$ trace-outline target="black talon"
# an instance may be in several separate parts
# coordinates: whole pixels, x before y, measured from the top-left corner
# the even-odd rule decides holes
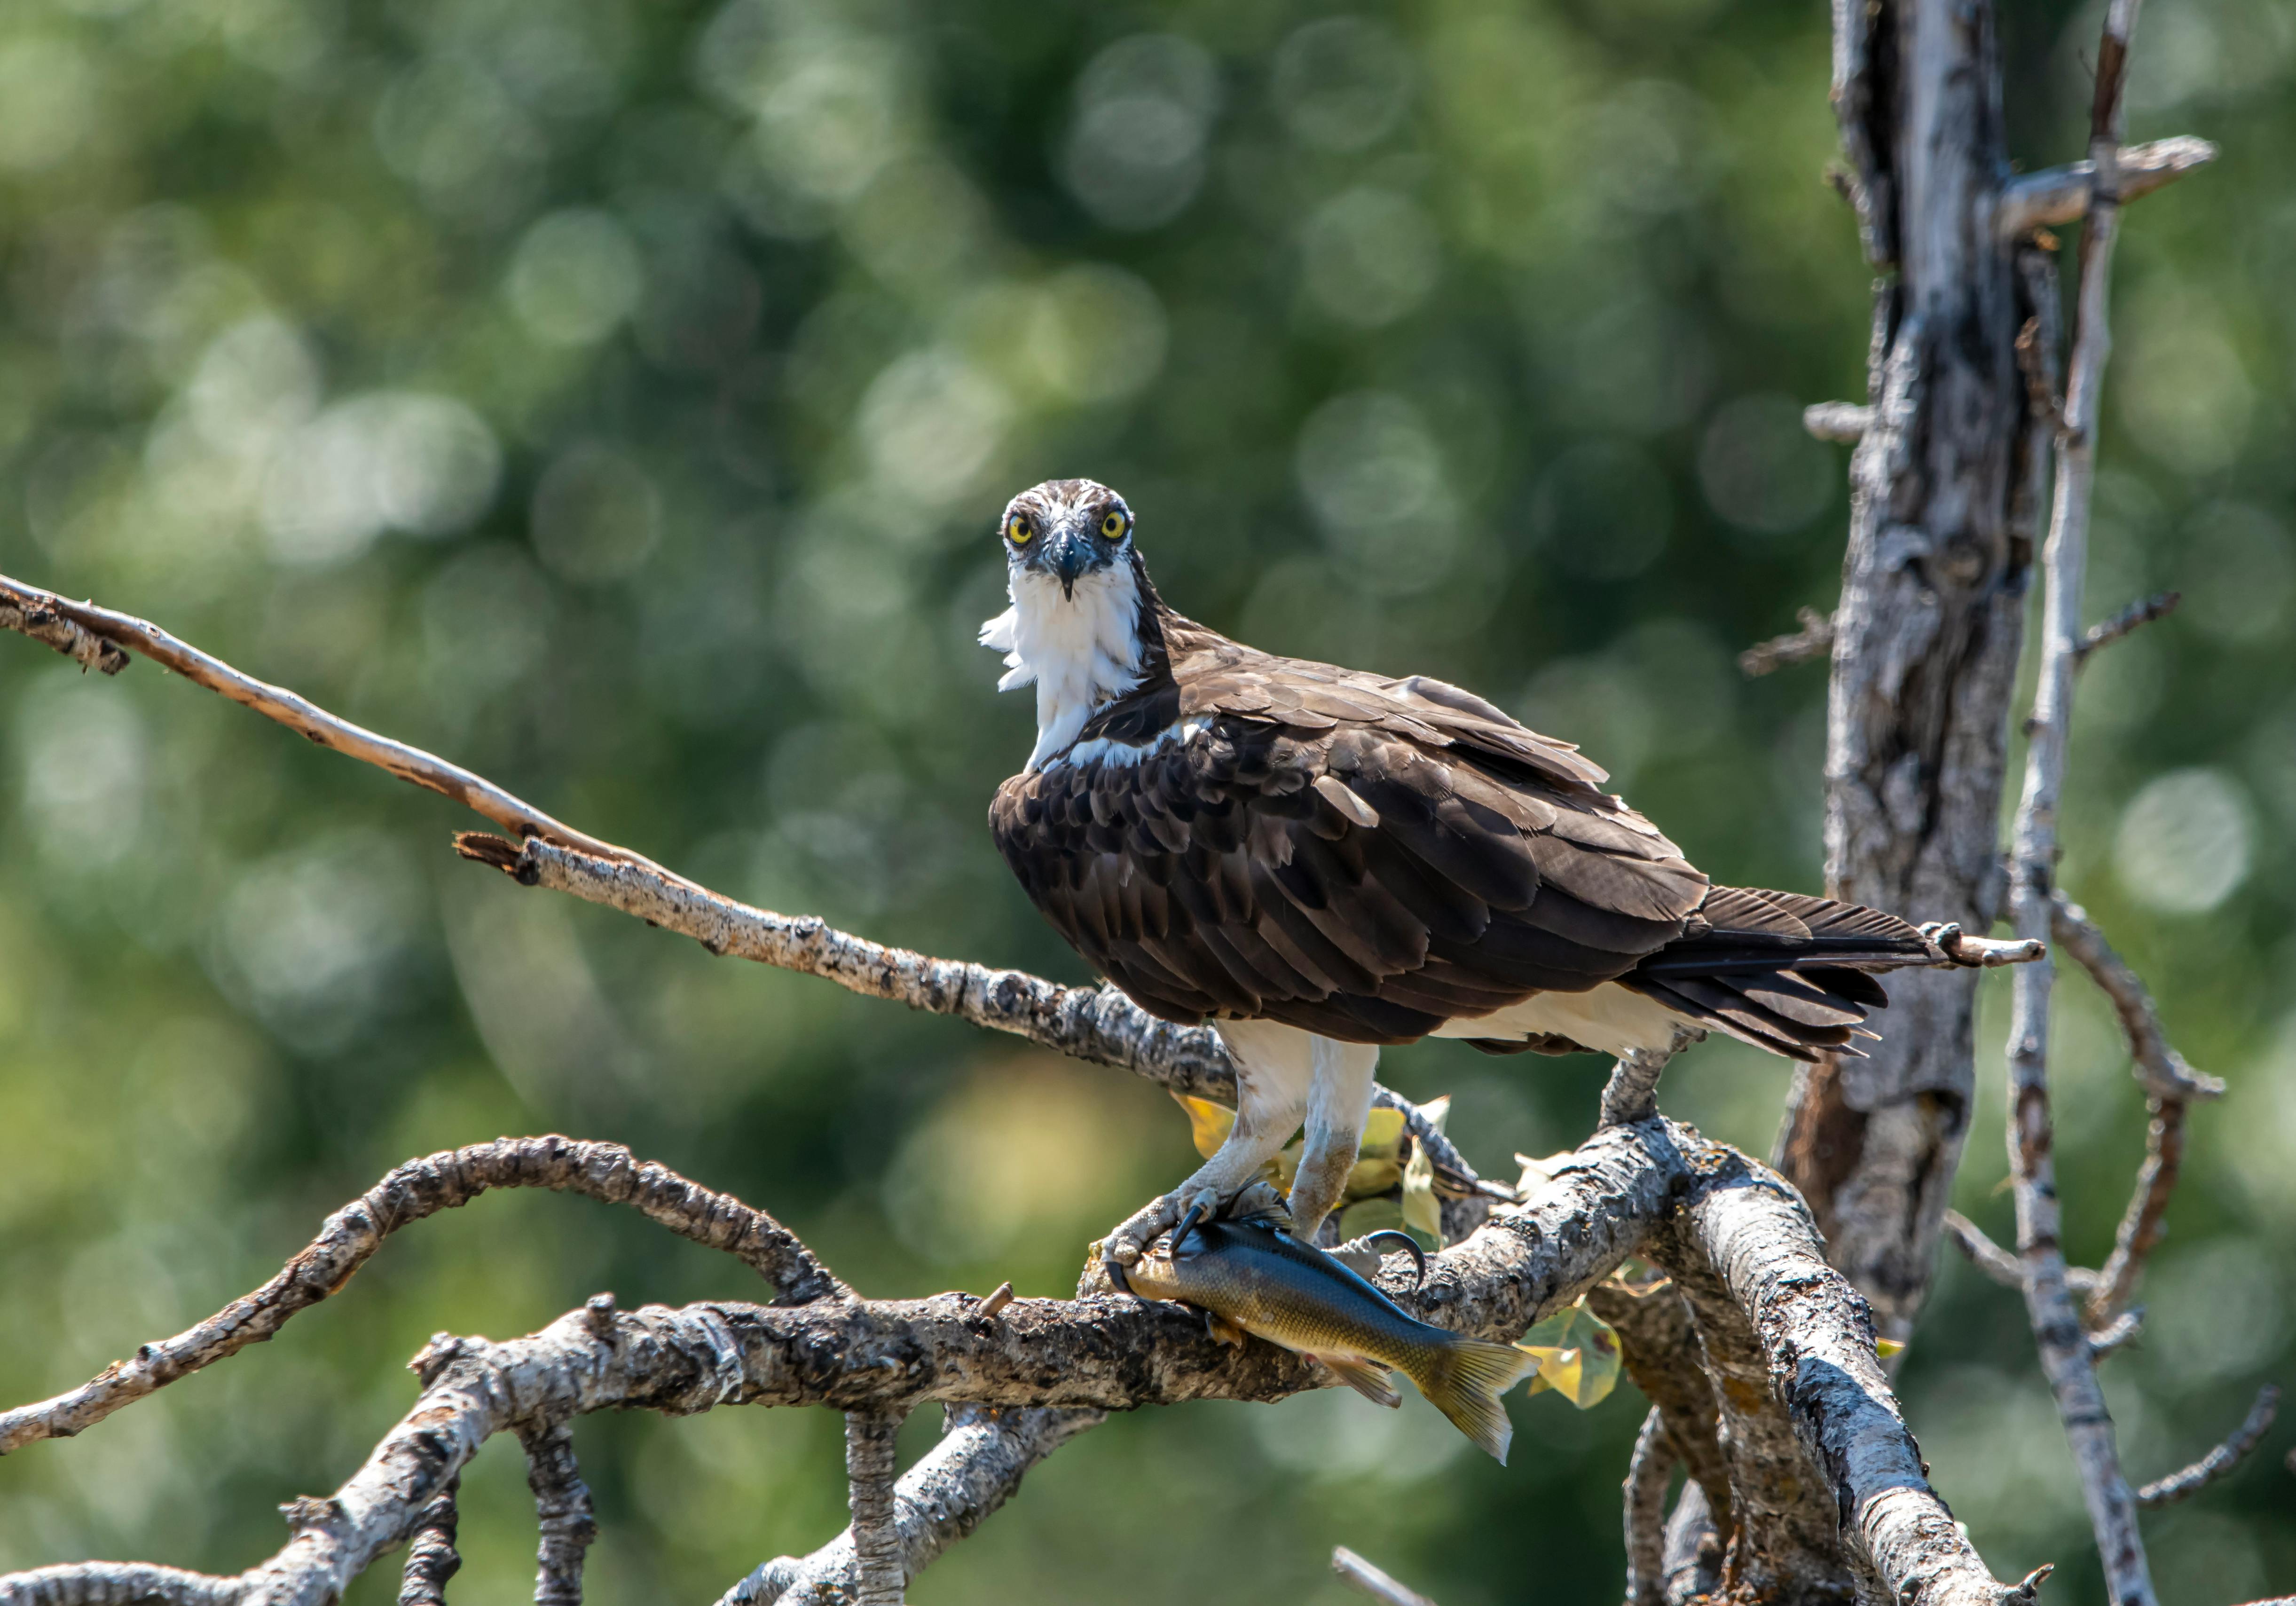
[[[1199,1200],[1190,1205],[1172,1231],[1169,1241],[1172,1257],[1176,1260],[1179,1258],[1182,1242],[1190,1230],[1209,1213],[1202,1200]]]
[[[1360,1241],[1365,1244],[1374,1243],[1383,1239],[1397,1239],[1414,1262],[1416,1272],[1414,1291],[1423,1286],[1427,1269],[1427,1261],[1424,1250],[1408,1233],[1396,1229],[1383,1229],[1365,1235]]]

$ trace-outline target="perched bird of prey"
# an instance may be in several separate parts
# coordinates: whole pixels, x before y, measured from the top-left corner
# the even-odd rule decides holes
[[[1113,490],[1086,479],[1039,484],[1011,500],[1001,524],[1012,605],[980,634],[1009,666],[999,689],[1035,685],[1037,735],[1023,771],[1000,786],[989,812],[996,843],[1037,907],[1086,961],[1152,1016],[1215,1026],[1236,1069],[1239,1115],[1225,1144],[1193,1177],[1116,1229],[1105,1252],[1122,1266],[1191,1209],[1213,1208],[1244,1187],[1305,1119],[1308,1136],[1289,1205],[1301,1236],[1311,1236],[1338,1199],[1358,1149],[1380,1046],[1441,1036],[1497,1053],[1663,1052],[1710,1029],[1797,1060],[1842,1050],[1886,994],[1870,972],[1947,962],[1936,942],[1896,916],[1817,897],[1715,886],[1652,824],[1602,788],[1607,774],[1570,743],[1534,733],[1474,694],[1423,676],[1396,678],[1266,654],[1180,616],[1159,597],[1134,540],[1134,513]]]

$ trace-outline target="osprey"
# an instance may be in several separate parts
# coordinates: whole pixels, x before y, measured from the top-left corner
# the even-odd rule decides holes
[[[1423,676],[1398,679],[1260,652],[1175,613],[1158,595],[1134,542],[1134,515],[1116,492],[1087,479],[1046,482],[1013,498],[1001,523],[1012,606],[980,633],[1009,666],[998,689],[1036,686],[1037,737],[1022,772],[1000,786],[989,812],[996,844],[1037,907],[1087,962],[1152,1016],[1216,1028],[1236,1067],[1239,1116],[1225,1144],[1192,1178],[1119,1227],[1104,1247],[1123,1266],[1190,1210],[1214,1207],[1245,1186],[1305,1118],[1308,1137],[1290,1202],[1299,1233],[1311,1236],[1338,1198],[1357,1151],[1380,1046],[1440,1036],[1496,1053],[1665,1052],[1710,1029],[1800,1061],[1844,1050],[1885,994],[1870,971],[1947,962],[1931,938],[1895,916],[1818,897],[1715,886],[1652,824],[1600,786],[1608,775],[1570,743],[1535,733],[1480,697]]]

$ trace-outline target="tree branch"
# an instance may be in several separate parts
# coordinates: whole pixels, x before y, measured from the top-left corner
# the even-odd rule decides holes
[[[1831,651],[1833,640],[1833,618],[1807,605],[1796,610],[1801,627],[1798,631],[1769,639],[1742,651],[1737,661],[1742,674],[1750,678],[1764,676],[1784,667],[1824,657]]]
[[[2246,1417],[2231,1435],[2199,1461],[2173,1474],[2144,1486],[2136,1495],[2139,1504],[2150,1508],[2182,1502],[2229,1473],[2259,1446],[2276,1417],[2281,1392],[2276,1384],[2267,1383],[2261,1388]]]
[[[855,1606],[902,1606],[907,1579],[895,1512],[895,1483],[898,1476],[897,1441],[904,1413],[889,1411],[849,1411],[845,1416],[847,1471],[856,1581]]]
[[[2054,888],[2049,897],[2050,932],[2064,952],[2080,963],[2113,1005],[2132,1053],[2134,1075],[2151,1098],[2183,1101],[2215,1099],[2226,1091],[2222,1079],[2195,1070],[2169,1043],[2154,1002],[2135,971],[2116,953],[2084,909]]]
[[[639,1163],[623,1146],[553,1136],[499,1140],[407,1162],[327,1220],[318,1235],[269,1282],[175,1337],[141,1346],[131,1359],[115,1363],[84,1386],[53,1398],[0,1413],[0,1454],[40,1439],[74,1435],[127,1404],[278,1332],[291,1316],[338,1291],[392,1233],[442,1209],[457,1208],[493,1187],[541,1187],[633,1208],[691,1241],[732,1254],[765,1277],[783,1300],[798,1303],[849,1293],[794,1235],[767,1216],[730,1197],[703,1189],[654,1162]]]
[[[0,582],[0,628],[16,631],[42,643],[79,663],[83,670],[93,668],[112,676],[127,666],[127,655],[111,642],[89,632],[67,616],[53,595],[9,582]]]
[[[597,1534],[590,1492],[581,1478],[570,1425],[563,1422],[521,1428],[518,1433],[527,1457],[529,1483],[537,1503],[539,1531],[535,1606],[582,1606],[584,1560]],[[584,1320],[594,1336],[599,1332],[603,1310],[595,1299],[585,1309]]]
[[[1664,1552],[1667,1495],[1677,1460],[1661,1411],[1653,1405],[1640,1430],[1623,1486],[1622,1505],[1626,1564],[1625,1606],[1665,1606]]]
[[[457,1550],[459,1477],[450,1479],[441,1491],[419,1514],[405,1565],[398,1606],[446,1606],[446,1584],[461,1569],[462,1561]]]
[[[2095,436],[2103,367],[2111,348],[2108,290],[2122,192],[2118,166],[2127,53],[2139,0],[2111,0],[2099,49],[2091,133],[2092,171],[2062,428],[2056,439],[2054,503],[2046,549],[2040,670],[2030,733],[2025,783],[2014,828],[2012,884],[2013,913],[2019,935],[2037,940],[2052,934],[2059,800],[2065,774],[2094,471]],[[2154,1593],[2129,1487],[2095,1371],[2095,1358],[2066,1281],[2046,1061],[2054,966],[2046,961],[2022,969],[2016,978],[2010,1031],[2008,1147],[2019,1223],[2018,1250],[2030,1325],[2074,1458],[2114,1606],[2152,1606]]]
[[[1334,1547],[1332,1558],[1332,1569],[1341,1580],[1359,1593],[1390,1606],[1436,1606],[1434,1602],[1407,1587],[1346,1546]]]
[[[2093,159],[2015,177],[2004,188],[1996,210],[1996,233],[2005,241],[2015,241],[2040,227],[2075,222],[2089,212],[2099,164]],[[2134,201],[2217,159],[2218,148],[2210,142],[2193,136],[2177,136],[2119,148],[2113,160],[2116,203]]]
[[[2181,602],[2181,593],[2170,589],[2135,602],[2112,617],[2088,627],[2075,649],[2076,668],[2084,668],[2095,651],[2124,637],[2143,626],[2173,613]]]

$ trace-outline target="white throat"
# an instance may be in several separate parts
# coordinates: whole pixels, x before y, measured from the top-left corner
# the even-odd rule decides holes
[[[997,684],[1001,692],[1035,684],[1038,737],[1024,768],[1033,772],[1073,743],[1095,708],[1131,690],[1139,682],[1138,585],[1130,562],[1120,558],[1107,568],[1078,578],[1072,596],[1064,595],[1057,579],[1015,566],[1007,574],[1012,607],[980,627],[980,643],[1004,652],[1007,672]]]

